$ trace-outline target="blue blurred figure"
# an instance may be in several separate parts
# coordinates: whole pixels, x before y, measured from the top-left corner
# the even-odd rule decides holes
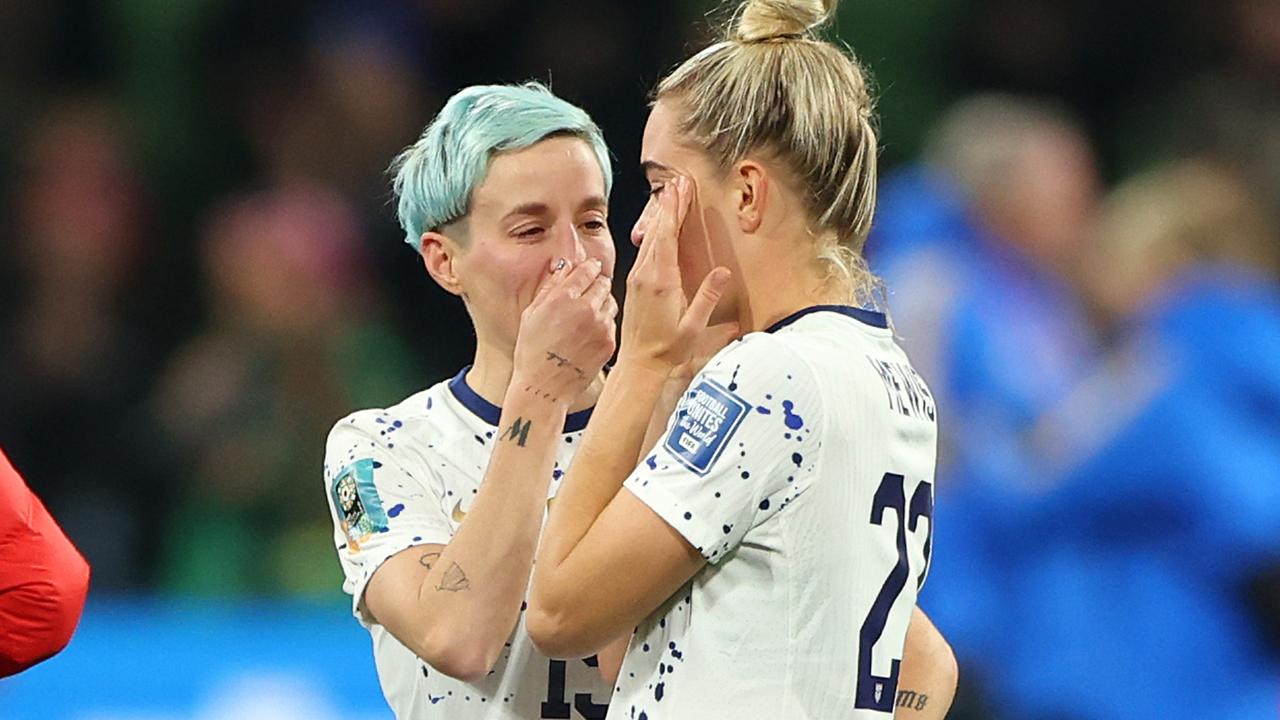
[[[882,185],[877,224],[869,245],[872,268],[885,279],[896,330],[939,398],[941,443],[933,575],[920,602],[950,637],[968,677],[1003,693],[1008,668],[995,673],[989,659],[1008,656],[1016,641],[1006,620],[1020,580],[1010,566],[1018,551],[1006,507],[1022,507],[1027,493],[1028,438],[1036,418],[1059,402],[1090,367],[1096,346],[1075,286],[1076,259],[1095,209],[1098,183],[1092,152],[1086,139],[1067,116],[1049,103],[989,94],[963,101],[944,117],[930,140],[924,164],[893,176]]]
[[[1018,516],[1023,544],[1015,613],[1001,619],[1020,639],[1001,660],[1008,677],[1006,700],[1017,718],[1275,719],[1280,702],[1280,663],[1266,637],[1280,613],[1280,364],[1280,285],[1276,283],[1277,234],[1241,184],[1223,170],[1188,161],[1130,180],[1107,202],[1090,256],[1093,270],[1087,277],[1096,306],[1119,330],[1118,350],[1036,429],[1044,465],[1034,476],[1046,485]]]

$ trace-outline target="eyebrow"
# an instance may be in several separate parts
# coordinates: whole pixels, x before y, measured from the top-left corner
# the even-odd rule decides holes
[[[671,168],[668,166],[653,160],[646,160],[641,163],[641,171],[647,178],[651,172],[673,172]]]
[[[545,215],[551,212],[550,207],[545,203],[535,201],[520,204],[504,215],[502,221],[508,220],[516,216],[524,215],[533,216]],[[603,209],[607,210],[609,202],[601,195],[594,195],[581,202],[579,210]]]
[[[608,201],[601,195],[594,195],[585,200],[580,207],[581,210],[598,209],[608,209]]]
[[[549,207],[545,203],[537,202],[527,202],[517,206],[504,215],[502,219],[504,221],[518,215],[542,215],[549,212]]]

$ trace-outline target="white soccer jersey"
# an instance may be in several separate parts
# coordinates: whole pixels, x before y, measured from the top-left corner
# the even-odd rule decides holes
[[[638,627],[627,652],[609,714],[611,720],[730,718],[737,720],[884,720],[893,714],[898,670],[911,613],[929,561],[937,420],[931,394],[896,343],[883,315],[843,306],[822,306],[802,310],[764,332],[751,334],[721,351],[694,380],[658,444],[624,485],[697,548],[709,563]]]
[[[326,493],[335,525],[334,540],[345,576],[344,590],[353,597],[353,615],[370,631],[378,674],[386,700],[400,720],[435,718],[458,720],[604,719],[610,688],[601,678],[592,660],[553,661],[537,652],[527,636],[523,611],[502,656],[489,676],[472,684],[456,680],[427,665],[379,624],[368,622],[360,602],[371,575],[388,557],[415,545],[448,543],[471,506],[491,456],[501,409],[480,398],[465,382],[465,370],[456,377],[411,396],[392,408],[359,411],[338,422],[328,438],[324,472]],[[547,499],[553,497],[587,421],[589,410],[568,416]]]

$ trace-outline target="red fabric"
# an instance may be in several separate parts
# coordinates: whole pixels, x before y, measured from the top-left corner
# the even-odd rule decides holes
[[[40,501],[30,490],[0,450],[0,677],[13,675],[59,652],[69,641],[79,620],[87,594],[90,573],[88,564],[61,530]]]

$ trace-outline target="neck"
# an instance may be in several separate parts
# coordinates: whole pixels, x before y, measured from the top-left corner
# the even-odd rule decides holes
[[[799,310],[816,305],[849,304],[849,291],[840,283],[824,278],[824,271],[810,258],[789,258],[783,262],[776,258],[761,257],[754,267],[743,267],[738,316],[739,325],[743,333],[762,331]]]
[[[507,345],[500,345],[478,337],[476,352],[473,365],[466,375],[466,382],[477,395],[496,406],[501,407],[514,372],[513,356],[514,348]],[[570,404],[569,413],[587,409],[594,406],[603,388],[604,382],[603,373],[598,373],[592,384]]]

